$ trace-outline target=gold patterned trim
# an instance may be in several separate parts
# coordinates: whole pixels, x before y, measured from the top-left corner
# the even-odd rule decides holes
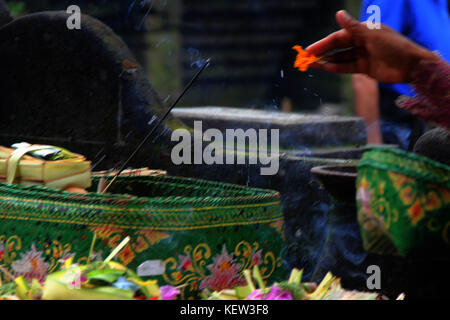
[[[269,219],[247,222],[233,222],[227,223],[206,225],[202,226],[188,227],[157,227],[135,226],[117,225],[109,223],[102,224],[96,223],[88,223],[90,222],[80,223],[75,221],[65,220],[49,219],[25,217],[12,217],[4,214],[0,215],[0,219],[19,220],[26,220],[47,222],[58,223],[63,223],[79,225],[98,226],[108,226],[126,229],[130,229],[134,230],[139,229],[146,230],[169,231],[176,231],[195,230],[212,228],[233,226],[246,225],[258,224],[265,223],[270,223],[275,222],[282,219],[282,217],[276,217]]]

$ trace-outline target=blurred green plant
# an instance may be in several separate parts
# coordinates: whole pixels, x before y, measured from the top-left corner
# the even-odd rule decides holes
[[[11,13],[14,17],[22,15],[26,12],[26,5],[24,1],[7,1],[8,6]]]

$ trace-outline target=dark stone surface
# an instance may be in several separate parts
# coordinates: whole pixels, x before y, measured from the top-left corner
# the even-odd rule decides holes
[[[0,28],[0,97],[0,111],[2,115],[0,119],[0,144],[7,145],[20,140],[36,143],[56,144],[84,154],[93,161],[106,154],[106,158],[98,169],[114,167],[128,156],[156,121],[149,122],[156,115],[160,115],[164,111],[155,91],[146,77],[144,70],[139,66],[128,72],[124,72],[123,61],[138,63],[123,41],[106,26],[94,18],[83,15],[81,30],[69,30],[66,25],[68,15],[63,12],[43,12],[25,16]],[[153,164],[152,167],[158,167],[162,152],[166,154],[170,130],[163,125],[158,133],[160,137],[157,146],[148,146],[144,157],[140,153],[131,165],[137,166]],[[168,120],[174,126],[182,125],[179,121]]]
[[[0,0],[0,26],[1,26],[10,22],[13,20],[11,14],[5,1],[4,0]]]
[[[447,299],[450,280],[448,273],[450,269],[450,260],[445,252],[441,257],[423,259],[417,258],[407,258],[383,255],[377,255],[366,252],[363,247],[357,217],[356,197],[343,197],[341,193],[336,193],[335,189],[338,184],[339,177],[334,175],[332,184],[325,178],[324,187],[332,195],[330,209],[328,215],[326,234],[320,257],[317,261],[316,272],[321,275],[330,270],[334,275],[342,278],[342,284],[344,288],[353,290],[368,291],[367,284],[368,275],[366,272],[368,267],[374,265],[379,267],[381,272],[381,290],[375,290],[391,299],[397,298],[401,293],[405,293],[408,300],[426,300]],[[341,177],[342,184],[348,184],[348,177]]]
[[[450,132],[446,130],[441,128],[437,128],[430,131],[426,133],[421,137],[419,138],[414,147],[414,152],[418,154],[429,158],[447,165],[450,165]]]
[[[316,167],[311,170],[314,175],[321,183],[330,194],[330,195],[338,200],[351,203],[355,200],[356,190],[357,169],[357,165],[349,165],[345,166],[326,166]]]
[[[129,31],[136,33],[146,30],[146,24],[141,22],[148,16],[149,7],[152,9],[152,14],[155,9],[155,4],[150,1],[118,0],[31,0],[22,0],[26,5],[27,11],[32,12],[62,10],[72,5],[78,5],[83,13],[94,16],[113,29],[117,33]]]
[[[366,126],[362,118],[354,117],[325,116],[296,113],[289,113],[241,108],[217,107],[195,107],[193,108],[177,108],[172,111],[173,115],[192,127],[195,121],[201,120],[204,131],[210,128],[215,128],[220,130],[224,133],[227,129],[239,128],[244,130],[251,129],[266,129],[270,130],[275,129],[279,130],[279,140],[280,148],[285,149],[300,149],[334,146],[359,146],[367,144]]]
[[[366,149],[370,145],[362,145],[358,147],[346,147],[322,148],[314,149],[310,151],[306,151],[294,150],[288,153],[295,156],[301,156],[309,152],[309,154],[313,153],[314,157],[318,158],[335,159],[346,159],[348,160],[353,159],[357,160],[361,158]],[[390,148],[399,148],[395,145],[382,145],[379,147]]]

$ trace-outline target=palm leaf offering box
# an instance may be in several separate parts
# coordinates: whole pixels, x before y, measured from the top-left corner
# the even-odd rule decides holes
[[[47,274],[58,269],[66,259],[73,257],[75,262],[80,264],[103,259],[126,237],[130,236],[131,240],[117,256],[118,261],[137,271],[138,275],[158,280],[159,284],[169,284],[182,287],[181,298],[195,298],[205,287],[215,291],[246,283],[241,272],[258,264],[265,281],[280,281],[288,275],[282,263],[283,239],[283,219],[278,192],[207,181],[165,176],[149,176],[145,177],[119,177],[111,187],[108,194],[91,193],[85,194],[74,194],[39,186],[22,187],[4,183],[0,184],[0,265],[16,277],[22,275],[28,279],[44,279]],[[92,190],[99,184],[101,177],[94,176]]]
[[[364,155],[358,167],[357,195],[358,211],[358,218],[361,228],[361,233],[365,247],[368,251],[380,254],[399,255],[407,257],[423,257],[448,258],[450,251],[450,167],[413,153],[408,153],[401,150],[382,148],[371,148]]]
[[[90,186],[91,182],[91,163],[83,156],[58,147],[42,145],[30,145],[26,143],[21,143],[26,145],[16,148],[8,148],[0,146],[0,182],[16,183],[22,185],[44,185],[53,188],[64,189],[68,187],[74,187],[85,188]],[[40,157],[36,157],[30,154],[34,152],[45,152]],[[44,160],[46,153],[54,158],[49,161]]]

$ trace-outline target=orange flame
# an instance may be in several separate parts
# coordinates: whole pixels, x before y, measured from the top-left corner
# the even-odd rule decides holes
[[[321,60],[321,58],[309,53],[309,52],[305,51],[301,46],[295,45],[292,49],[297,51],[298,53],[294,64],[294,68],[296,68],[303,72],[307,71],[310,65],[320,60]]]

